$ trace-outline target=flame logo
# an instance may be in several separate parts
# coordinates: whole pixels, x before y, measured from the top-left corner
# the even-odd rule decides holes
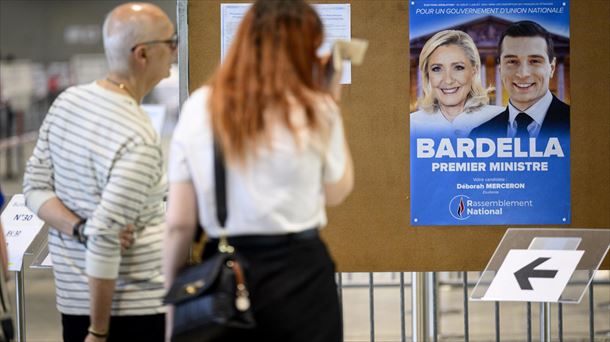
[[[451,199],[448,204],[448,212],[454,219],[459,220],[467,220],[470,216],[466,207],[469,199],[468,195],[458,194]]]
[[[457,214],[458,217],[462,217],[463,212],[464,214],[465,207],[463,199],[463,197],[460,197],[460,200],[458,205]]]

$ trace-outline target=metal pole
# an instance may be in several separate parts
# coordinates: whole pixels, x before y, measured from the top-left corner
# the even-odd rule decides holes
[[[340,272],[336,273],[337,277],[337,288],[340,306],[342,309],[343,305],[343,293],[342,274],[343,273]]]
[[[412,272],[412,286],[411,290],[412,294],[412,326],[413,342],[425,342],[430,341],[429,337],[426,331],[428,324],[427,320],[428,318],[428,310],[426,290],[426,274],[423,272]]]
[[[16,160],[17,174],[23,174],[22,167],[25,164],[23,160],[24,159],[23,154],[23,145],[24,144],[20,143],[15,147],[16,151]],[[24,134],[24,118],[25,114],[24,111],[18,111],[16,118],[16,125],[15,129],[17,138]]]
[[[404,276],[404,272],[400,272],[400,318],[401,338],[401,342],[406,342],[406,337],[405,316],[405,296],[404,289],[405,285]]]
[[[16,309],[17,331],[17,342],[26,342],[26,331],[25,324],[26,326],[25,315],[25,308],[24,285],[24,270],[22,264],[21,270],[16,272],[15,273],[15,280],[16,302]]]
[[[467,271],[463,272],[463,288],[464,322],[464,342],[469,342],[469,321],[468,294],[468,278]]]
[[[592,280],[589,285],[589,337],[591,342],[594,342],[595,335],[594,320],[594,284]]]
[[[429,298],[429,303],[431,310],[429,310],[429,317],[430,323],[429,330],[431,337],[430,341],[437,342],[438,330],[437,311],[438,313],[437,300],[437,281],[436,272],[427,272],[427,276],[428,281],[427,286],[428,289],[427,294]]]
[[[550,314],[551,310],[550,306],[550,302],[544,302],[540,304],[540,342],[551,342],[551,319]]]
[[[498,301],[494,302],[495,326],[495,340],[496,342],[500,342],[500,335],[501,337],[500,330],[500,304]]]
[[[13,130],[14,123],[15,117],[15,113],[12,109],[10,105],[7,105],[6,110],[7,115],[6,126],[6,137],[9,138],[18,135]],[[14,175],[13,172],[13,151],[14,147],[8,147],[5,154],[6,168],[6,179],[12,179]]]
[[[531,315],[531,302],[527,302],[527,307],[526,305],[527,311],[527,315],[526,313],[527,319],[527,342],[532,342],[532,334]]]
[[[375,340],[375,327],[374,306],[374,276],[372,272],[369,272],[369,303],[370,325],[370,342],[374,342]]]
[[[558,303],[558,326],[559,342],[563,342],[563,307],[562,303]]]
[[[189,87],[188,83],[189,79],[188,58],[188,0],[177,0],[177,22],[179,39],[178,50],[179,85],[179,109],[189,96]]]

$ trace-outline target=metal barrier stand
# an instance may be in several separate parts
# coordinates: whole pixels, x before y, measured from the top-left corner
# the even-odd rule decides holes
[[[550,302],[541,302],[540,305],[540,342],[551,342],[551,317],[550,313],[551,311]]]
[[[404,276],[404,272],[400,272],[400,322],[401,338],[401,342],[406,342],[406,337],[405,316],[405,298],[404,289],[405,285]]]
[[[463,271],[463,295],[464,329],[464,342],[469,342],[469,320],[468,291],[468,276],[467,271]]]
[[[179,39],[178,48],[179,85],[179,108],[181,108],[183,103],[185,102],[189,95],[188,76],[188,4],[187,0],[177,0],[177,22]]]
[[[594,342],[595,337],[594,318],[594,297],[593,280],[589,285],[589,320],[590,342]]]
[[[412,272],[412,282],[411,286],[412,296],[412,326],[413,342],[420,342],[431,341],[433,338],[428,330],[429,324],[428,319],[429,315],[428,298],[428,283],[427,285],[428,278],[426,272]]]
[[[16,302],[16,323],[17,327],[16,332],[17,342],[26,342],[26,332],[25,309],[25,302],[24,287],[25,283],[24,278],[24,268],[22,264],[20,271],[15,271],[15,280]]]
[[[527,314],[526,312],[527,320],[527,342],[532,342],[532,335],[531,316],[531,302],[527,302],[526,306]]]

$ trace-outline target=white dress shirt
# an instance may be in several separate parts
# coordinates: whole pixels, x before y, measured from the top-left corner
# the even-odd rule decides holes
[[[514,107],[510,100],[508,106],[509,110],[509,114],[508,137],[515,137],[517,130],[517,124],[515,121],[516,116],[520,113],[525,113],[530,116],[533,120],[527,127],[530,137],[537,137],[540,131],[544,119],[553,99],[551,92],[547,90],[546,94],[539,100],[527,109],[522,111]]]
[[[442,114],[440,110],[430,113],[420,110],[410,114],[410,126],[411,136],[463,137],[467,137],[472,129],[489,120],[504,110],[504,107],[490,105],[486,105],[475,111],[468,113],[463,111],[451,122]]]

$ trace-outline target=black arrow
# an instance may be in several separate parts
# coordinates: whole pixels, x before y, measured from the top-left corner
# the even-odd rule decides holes
[[[550,259],[549,257],[541,257],[537,259],[514,273],[516,279],[519,285],[522,290],[533,290],[532,286],[528,278],[554,278],[558,271],[556,270],[536,270],[535,268],[546,261]]]

